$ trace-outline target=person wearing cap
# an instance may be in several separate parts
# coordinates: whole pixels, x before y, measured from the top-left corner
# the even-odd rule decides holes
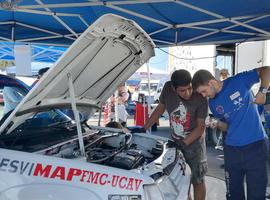
[[[191,169],[192,175],[191,181],[194,189],[194,200],[204,200],[206,196],[205,175],[207,171],[207,165],[205,141],[204,135],[205,127],[205,120],[208,114],[208,106],[207,99],[198,94],[193,92],[191,84],[191,76],[188,71],[181,69],[174,72],[173,73],[170,81],[166,82],[160,96],[158,105],[144,125],[144,129],[149,129],[159,118],[164,112],[166,110],[168,111],[170,120],[171,132],[172,139],[177,143]]]
[[[267,136],[263,127],[261,121],[256,104],[260,105],[265,103],[266,95],[270,79],[270,67],[261,67],[253,70],[240,73],[223,81],[216,80],[214,76],[207,70],[200,70],[195,73],[192,80],[193,89],[205,97],[209,97],[209,106],[211,111],[215,118],[220,119],[215,121],[215,126],[223,131],[226,131],[226,136],[224,148],[225,176],[227,190],[226,194],[227,200],[242,200],[246,199],[245,194],[244,180],[246,180],[247,188],[247,200],[262,200],[266,199],[267,175],[268,140]],[[254,99],[251,91],[251,87],[260,81],[260,88]]]

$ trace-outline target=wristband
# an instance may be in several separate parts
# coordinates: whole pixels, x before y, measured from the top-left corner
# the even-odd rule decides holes
[[[259,93],[260,92],[264,94],[266,94],[268,90],[267,88],[261,86],[259,89]]]

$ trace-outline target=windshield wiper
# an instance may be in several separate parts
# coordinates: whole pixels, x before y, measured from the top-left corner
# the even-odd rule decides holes
[[[64,125],[66,128],[66,125],[68,125],[72,124],[72,120],[68,120],[66,121],[61,121],[49,124],[48,127],[56,127]],[[75,127],[75,122],[74,125]]]

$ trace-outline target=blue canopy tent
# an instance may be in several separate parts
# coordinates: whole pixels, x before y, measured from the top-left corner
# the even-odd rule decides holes
[[[53,45],[69,45],[90,25],[100,16],[107,13],[114,13],[136,21],[152,38],[158,47],[177,45],[204,44],[214,44],[233,43],[254,40],[264,40],[270,38],[270,0],[264,0],[257,1],[253,0],[217,0],[213,1],[209,0],[200,1],[194,0],[107,0],[105,1],[97,0],[0,0],[0,40],[10,42]]]
[[[50,46],[42,45],[38,45],[32,44],[31,46],[32,52],[31,59],[32,61],[41,62],[52,63],[56,61],[66,50],[67,49],[66,47]],[[14,44],[10,42],[0,42],[0,60],[14,60]]]

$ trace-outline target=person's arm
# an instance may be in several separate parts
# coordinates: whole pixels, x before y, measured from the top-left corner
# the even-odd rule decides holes
[[[144,126],[144,130],[145,128],[146,130],[150,128],[159,118],[164,112],[165,110],[165,105],[161,103],[160,102],[153,112],[150,117],[146,122]]]
[[[206,125],[205,127],[205,119],[198,118],[196,121],[196,129],[195,127],[192,131],[183,141],[185,144],[185,145],[189,145],[199,138],[203,136],[205,129]]]
[[[261,88],[263,88],[268,89],[270,80],[270,67],[262,67],[257,69],[258,74],[261,81],[261,86],[260,84]],[[254,103],[259,104],[264,104],[266,100],[266,93],[263,93],[263,92],[259,90],[255,97],[255,99]]]

